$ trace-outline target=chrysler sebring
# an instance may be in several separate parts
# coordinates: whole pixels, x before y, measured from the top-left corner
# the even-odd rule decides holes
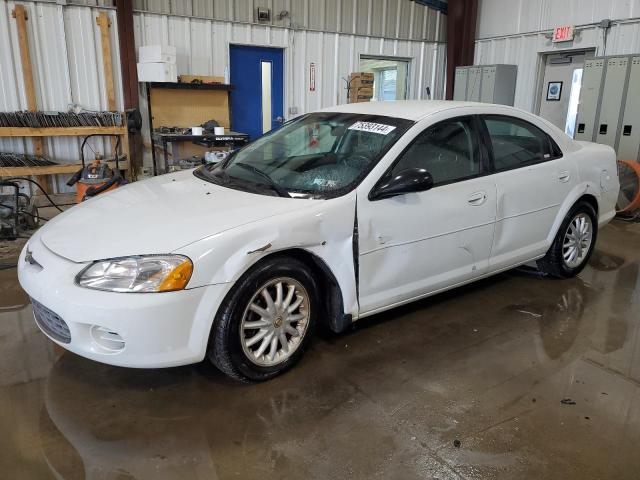
[[[546,120],[508,106],[438,101],[370,102],[340,106],[298,117],[230,155],[223,162],[130,184],[86,201],[57,216],[32,237],[20,255],[19,282],[31,297],[36,323],[49,338],[66,349],[99,362],[128,367],[168,367],[210,360],[225,374],[243,381],[263,381],[288,369],[299,360],[320,324],[338,333],[361,318],[530,262],[549,277],[567,278],[581,272],[593,250],[599,229],[614,217],[619,187],[614,150],[606,146],[572,140]]]

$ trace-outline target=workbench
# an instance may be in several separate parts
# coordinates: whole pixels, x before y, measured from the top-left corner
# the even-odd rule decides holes
[[[162,82],[146,82],[149,125],[151,133],[151,150],[153,161],[153,175],[159,174],[156,156],[156,144],[162,144],[164,157],[165,173],[168,165],[168,158],[167,143],[197,141],[207,137],[211,139],[212,135],[194,137],[190,135],[160,134],[156,129],[164,127],[185,129],[201,125],[210,120],[214,120],[227,131],[231,128],[230,115],[230,92],[234,89],[233,85],[214,83],[184,83]],[[222,140],[214,140],[211,145],[199,142],[199,144],[209,146],[228,146],[229,141],[234,145],[238,138]],[[159,135],[167,135],[164,139]],[[233,137],[240,134],[232,133]]]
[[[216,135],[210,134],[198,135],[166,133],[156,132],[152,132],[152,141],[154,145],[158,144],[162,145],[164,166],[163,173],[167,173],[169,164],[168,144],[175,142],[191,142],[211,148],[218,147],[226,147],[230,149],[236,149],[250,142],[248,134],[236,132],[227,132],[223,135]],[[153,166],[154,174],[158,173],[155,156]]]

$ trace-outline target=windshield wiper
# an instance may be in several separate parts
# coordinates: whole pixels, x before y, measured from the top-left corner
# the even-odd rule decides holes
[[[231,164],[250,171],[263,179],[267,181],[269,187],[271,187],[279,196],[287,198],[292,198],[288,191],[283,188],[272,179],[268,174],[257,168],[249,164],[241,162]]]

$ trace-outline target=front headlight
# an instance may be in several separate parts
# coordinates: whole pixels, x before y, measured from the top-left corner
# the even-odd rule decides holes
[[[117,292],[164,292],[184,289],[188,282],[192,273],[193,267],[191,260],[185,256],[177,255],[150,255],[148,256],[137,256],[98,261],[90,265],[77,275],[76,281],[79,286],[93,289]]]

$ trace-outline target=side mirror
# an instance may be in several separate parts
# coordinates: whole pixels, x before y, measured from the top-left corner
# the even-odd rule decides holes
[[[421,192],[426,191],[432,188],[434,183],[431,174],[424,169],[420,168],[411,168],[400,171],[396,176],[386,179],[381,183],[377,185],[370,195],[370,200],[377,200],[414,192]]]

